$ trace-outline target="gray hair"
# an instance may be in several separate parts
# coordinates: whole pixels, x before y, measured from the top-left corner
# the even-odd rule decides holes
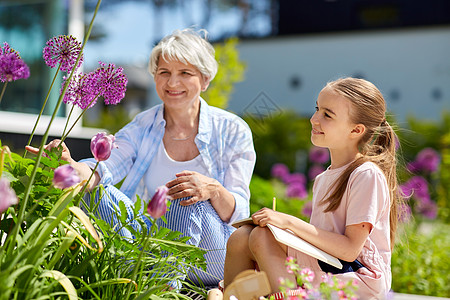
[[[148,69],[152,76],[154,77],[158,67],[159,59],[162,57],[167,60],[176,60],[186,64],[188,63],[196,67],[204,77],[206,77],[210,82],[215,76],[218,69],[218,64],[215,58],[215,51],[212,45],[206,40],[207,34],[206,30],[195,31],[190,28],[180,30],[175,30],[172,34],[165,37],[154,47],[151,53]],[[204,37],[200,36],[203,32]]]

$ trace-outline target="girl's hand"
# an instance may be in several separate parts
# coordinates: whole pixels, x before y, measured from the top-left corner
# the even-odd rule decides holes
[[[62,149],[62,154],[61,159],[68,162],[72,163],[73,161],[69,150],[65,143],[61,143]],[[44,146],[44,149],[49,150],[56,147],[62,142],[58,139],[56,139],[51,141],[51,142]],[[26,146],[25,148],[27,151],[36,155],[39,153],[39,148],[37,148],[30,146]]]
[[[187,197],[192,197],[188,199],[181,201],[180,204],[185,206],[194,204],[199,201],[205,201],[213,197],[217,191],[220,184],[214,179],[208,177],[196,172],[192,171],[185,171],[176,174],[176,179],[170,181],[165,185],[169,188],[168,195],[173,199],[177,199]]]
[[[269,223],[273,225],[283,229],[287,228],[288,223],[287,221],[289,216],[283,213],[274,211],[272,209],[266,208],[262,208],[251,216],[254,223],[255,224],[261,226],[259,227],[264,227]]]

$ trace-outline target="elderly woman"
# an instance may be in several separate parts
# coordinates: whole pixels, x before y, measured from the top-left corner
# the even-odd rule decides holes
[[[209,84],[216,74],[218,65],[214,57],[214,48],[199,33],[189,29],[176,31],[163,39],[151,52],[149,70],[154,78],[157,93],[163,103],[137,115],[134,120],[124,127],[115,135],[117,148],[113,149],[109,159],[100,163],[90,188],[100,184],[104,185],[107,195],[96,199],[99,204],[98,212],[103,219],[117,221],[113,214],[119,210],[118,202],[123,201],[130,211],[138,195],[143,201],[148,202],[158,186],[165,185],[172,200],[169,211],[165,215],[167,223],[157,220],[158,225],[180,232],[192,238],[187,242],[210,251],[205,254],[207,265],[206,272],[197,272],[204,285],[216,285],[223,276],[223,268],[227,241],[233,230],[231,223],[249,216],[249,185],[256,158],[250,129],[242,119],[226,111],[210,106],[200,97],[200,93],[208,88]],[[82,178],[88,178],[96,161],[91,159],[75,162],[70,156],[68,149],[64,149],[63,158],[69,161],[78,171]],[[194,273],[188,276],[195,284],[199,281]],[[123,180],[120,191],[113,186]],[[131,236],[126,230],[121,230],[121,234]]]

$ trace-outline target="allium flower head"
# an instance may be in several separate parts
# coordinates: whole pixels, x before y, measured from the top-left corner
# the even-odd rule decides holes
[[[29,67],[27,65],[21,58],[18,52],[13,49],[5,42],[3,48],[0,47],[1,50],[0,55],[0,81],[5,82],[9,82],[14,81],[18,79],[27,79],[30,75]]]
[[[82,73],[73,75],[66,90],[66,92],[63,98],[64,103],[76,105],[83,109],[91,108],[96,102],[98,98],[99,93],[93,73],[86,74]],[[61,89],[62,94],[66,82],[63,82]]]
[[[55,187],[60,189],[64,189],[72,186],[80,182],[81,181],[76,171],[71,165],[67,164],[57,167],[54,172],[54,176],[52,182]]]
[[[289,174],[290,173],[288,168],[285,164],[279,163],[277,163],[273,165],[271,169],[271,175],[272,177],[280,179],[284,181],[284,180]]]
[[[432,148],[426,148],[422,150],[417,154],[416,160],[420,165],[424,171],[432,173],[433,172],[437,171],[440,161],[440,157],[437,151]]]
[[[81,43],[75,39],[71,34],[70,36],[64,35],[60,35],[51,39],[47,41],[46,46],[43,50],[43,57],[46,63],[49,67],[53,68],[59,64],[61,64],[60,70],[63,71],[71,72],[74,67],[77,69],[80,67],[83,61],[83,55],[81,56],[77,66],[75,64],[78,57],[81,51]]]
[[[114,64],[107,64],[99,61],[100,67],[94,71],[94,77],[97,82],[98,88],[101,96],[103,96],[105,104],[109,105],[110,104],[116,105],[124,98],[128,81],[127,76],[123,72],[123,68],[121,67],[116,68]]]
[[[94,157],[98,162],[106,160],[110,157],[112,149],[115,147],[115,138],[113,135],[105,133],[106,132],[100,132],[91,139],[91,143],[90,145],[91,151]]]
[[[297,182],[295,182],[288,185],[286,191],[286,196],[288,197],[299,198],[303,199],[304,198],[308,195],[305,185]]]
[[[328,149],[326,148],[318,147],[314,146],[310,149],[309,154],[309,158],[311,162],[316,163],[323,164],[329,161],[330,158]]]
[[[10,184],[8,180],[4,178],[0,178],[0,214],[7,210],[11,205],[15,205],[18,204],[18,199],[14,191],[10,186]]]
[[[168,188],[165,186],[161,186],[157,188],[155,193],[152,198],[147,207],[147,211],[154,219],[158,219],[159,218],[165,214],[167,210],[167,198]]]
[[[304,174],[300,173],[294,173],[290,174],[284,178],[284,182],[289,185],[290,184],[292,184],[297,183],[302,185],[306,185],[307,181],[306,177]]]

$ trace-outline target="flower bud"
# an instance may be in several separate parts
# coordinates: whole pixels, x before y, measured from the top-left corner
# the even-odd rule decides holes
[[[4,178],[0,178],[0,214],[7,210],[9,206],[18,204],[18,199],[16,195],[14,190],[10,187],[10,185],[9,181]]]
[[[56,188],[63,189],[70,187],[80,182],[81,181],[77,174],[76,170],[70,165],[68,164],[57,167],[54,172],[53,183],[53,184]]]
[[[100,132],[91,139],[91,143],[90,145],[91,151],[94,157],[98,162],[107,160],[110,157],[111,153],[113,147],[115,147],[114,140],[115,142],[115,138],[113,135],[105,133],[106,132]]]
[[[147,211],[154,219],[158,219],[159,218],[165,214],[167,210],[167,196],[168,188],[165,186],[161,186],[157,188],[155,193],[152,198],[147,207]]]

